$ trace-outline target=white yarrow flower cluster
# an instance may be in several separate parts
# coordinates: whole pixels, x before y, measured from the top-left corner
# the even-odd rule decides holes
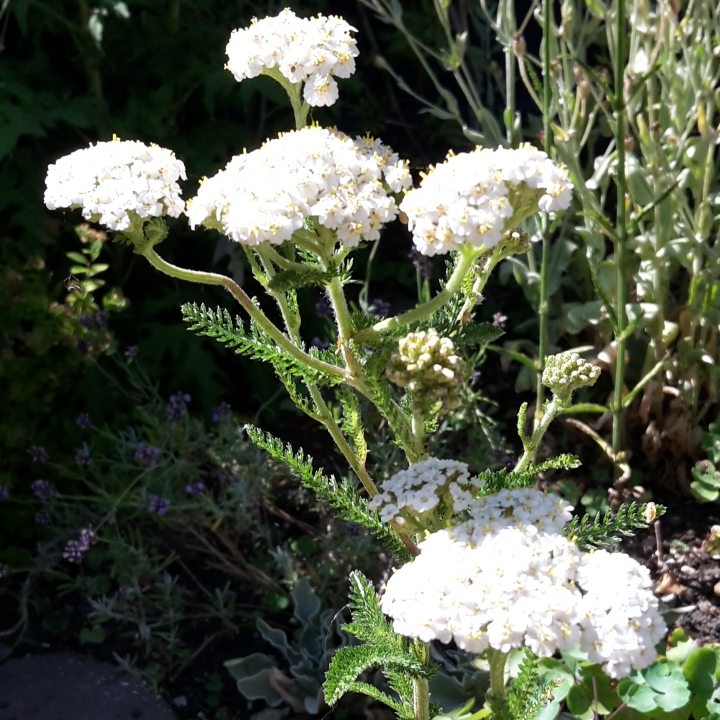
[[[187,178],[184,165],[170,150],[154,145],[145,145],[140,141],[113,141],[101,142],[63,157],[48,167],[44,200],[47,207],[52,210],[60,208],[81,208],[84,219],[99,223],[111,230],[126,231],[134,220],[167,215],[178,218],[184,207],[178,180]]]
[[[459,647],[473,653],[482,653],[489,647],[505,653],[524,645],[541,658],[578,645],[594,662],[602,663],[609,677],[618,678],[652,663],[656,655],[654,647],[667,631],[650,586],[649,572],[628,556],[600,551],[585,553],[558,532],[569,509],[563,502],[535,490],[505,490],[496,497],[486,496],[469,507],[474,519],[449,529],[439,530],[419,545],[421,554],[391,577],[381,601],[382,610],[392,618],[395,632],[428,642],[435,639],[445,643],[454,641]],[[541,514],[549,507],[552,516],[548,519]]]
[[[378,509],[381,519],[386,522],[394,522],[408,532],[419,532],[423,530],[431,530],[446,524],[449,518],[468,508],[472,502],[474,491],[482,485],[477,478],[470,478],[467,464],[458,461],[430,458],[397,473],[382,483],[379,493],[371,499],[369,506],[374,509]]]
[[[335,232],[338,240],[347,247],[356,247],[360,241],[378,239],[383,225],[393,220],[398,212],[395,201],[385,187],[396,193],[411,183],[407,164],[378,140],[367,138],[352,139],[338,131],[317,127],[310,127],[282,134],[276,139],[268,141],[258,150],[234,157],[221,172],[202,182],[196,197],[189,201],[186,213],[192,228],[200,224],[218,229],[234,241],[253,247],[267,241],[277,245],[289,240],[295,231],[304,227],[306,217]]]
[[[350,35],[355,29],[339,16],[318,16],[310,19],[297,17],[292,10],[286,9],[277,16],[253,21],[249,27],[233,31],[226,49],[228,57],[227,67],[238,81],[260,75],[264,69],[277,68],[284,78],[293,84],[305,82],[304,98],[311,106],[330,106],[338,99],[338,88],[334,77],[349,78],[355,71],[355,58],[358,54],[355,39]]]
[[[565,209],[570,205],[572,187],[566,170],[549,159],[547,154],[527,144],[518,149],[484,149],[479,147],[473,152],[449,155],[446,161],[430,169],[418,188],[407,193],[399,208],[406,214],[415,244],[420,252],[427,255],[443,254],[456,250],[464,244],[490,249],[499,243],[504,233],[516,227],[520,221],[539,210],[550,211]]]

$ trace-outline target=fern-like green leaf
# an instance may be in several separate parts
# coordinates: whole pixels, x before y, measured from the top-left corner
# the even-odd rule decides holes
[[[304,365],[275,344],[258,326],[252,322],[249,333],[239,318],[233,319],[228,311],[220,308],[214,311],[203,304],[199,306],[194,303],[187,303],[182,306],[183,320],[189,324],[189,329],[201,335],[213,338],[242,355],[254,359],[263,360],[271,363],[278,373],[282,372],[286,376],[292,376],[310,383],[321,385],[335,385],[343,382],[342,378],[332,377]],[[336,364],[336,360],[332,354],[325,354],[322,359],[332,364]]]
[[[537,465],[533,465],[531,469],[531,473],[538,473],[546,471],[550,469],[556,469],[567,470],[577,468],[581,466],[581,462],[577,456],[570,454],[561,454],[553,458],[550,458]]]
[[[518,674],[508,691],[507,696],[511,715],[514,720],[532,720],[537,714],[540,708],[545,704],[548,689],[553,685],[552,681],[543,683],[539,682],[538,659],[527,649],[518,668]]]
[[[290,270],[280,270],[269,280],[269,289],[274,292],[285,292],[304,287],[316,286],[323,287],[330,282],[336,273],[323,270],[319,268],[309,266],[302,271]]]
[[[333,705],[345,692],[356,691],[364,692],[363,685],[356,680],[363,672],[375,668],[381,669],[390,681],[391,686],[399,695],[401,702],[390,705],[403,717],[412,717],[413,678],[428,678],[435,674],[436,668],[434,664],[423,659],[416,644],[395,633],[381,611],[376,593],[371,583],[360,572],[353,572],[350,577],[351,588],[349,605],[352,613],[352,623],[343,626],[344,630],[362,640],[363,645],[340,648],[334,655],[327,673],[324,688],[326,701]]]
[[[358,397],[352,389],[347,387],[341,387],[338,394],[342,409],[341,427],[350,442],[355,455],[359,459],[360,463],[364,465],[367,457],[367,443],[365,437],[360,402]]]
[[[563,532],[582,549],[587,550],[594,548],[616,548],[622,536],[627,537],[634,535],[634,529],[645,528],[649,524],[647,518],[648,504],[639,505],[631,502],[621,505],[616,511],[608,510],[603,514],[599,513],[593,517],[586,515],[581,518],[575,517]],[[656,504],[654,518],[664,514],[666,507]]]
[[[245,430],[252,441],[259,447],[267,452],[273,459],[286,465],[304,486],[316,493],[320,498],[334,508],[342,519],[367,527],[387,550],[403,560],[411,559],[409,552],[396,533],[381,520],[377,512],[368,508],[367,501],[363,498],[346,482],[338,484],[333,475],[327,476],[320,471],[314,471],[311,456],[306,457],[302,449],[295,453],[292,447],[269,434],[251,425],[246,425]]]

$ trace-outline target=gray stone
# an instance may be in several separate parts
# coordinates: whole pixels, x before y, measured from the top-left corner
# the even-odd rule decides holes
[[[175,720],[176,716],[165,702],[154,694],[151,689],[138,679],[116,666],[66,652],[57,652],[8,660],[0,666],[0,720]]]

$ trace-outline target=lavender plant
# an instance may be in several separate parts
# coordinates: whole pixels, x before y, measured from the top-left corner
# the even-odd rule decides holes
[[[414,189],[407,163],[381,141],[306,124],[311,108],[334,103],[338,93],[336,79],[352,74],[357,51],[351,28],[340,17],[301,19],[288,10],[235,32],[228,45],[229,68],[239,80],[259,74],[272,76],[288,93],[297,128],[233,158],[217,175],[202,182],[195,196],[184,205],[179,190],[185,167],[168,149],[115,140],[72,153],[49,167],[45,200],[49,208],[81,208],[86,219],[101,222],[160,271],[179,280],[224,287],[247,313],[247,321],[225,310],[187,304],[182,310],[191,330],[216,338],[239,353],[270,363],[298,407],[325,428],[362,486],[362,491],[313,467],[312,459],[253,426],[246,433],[347,520],[367,526],[404,564],[389,580],[380,602],[369,582],[357,573],[352,576],[353,621],[345,629],[361,641],[334,654],[325,685],[325,698],[332,704],[347,691],[363,692],[391,706],[401,718],[426,720],[440,710],[431,704],[428,681],[435,671],[428,642],[452,642],[486,658],[490,668],[489,706],[498,717],[524,716],[518,693],[507,695],[504,670],[509,652],[526,646],[536,658],[578,645],[614,679],[651,664],[665,630],[646,570],[625,555],[588,548],[642,523],[643,508],[628,509],[611,529],[609,523],[564,532],[571,510],[561,499],[531,488],[539,467],[573,468],[577,463],[566,455],[536,466],[534,456],[551,420],[571,409],[573,392],[596,381],[599,370],[573,353],[552,358],[542,379],[552,394],[530,435],[526,434],[525,407],[520,409],[518,427],[525,452],[513,472],[486,472],[472,479],[462,462],[429,457],[429,438],[469,378],[462,348],[484,346],[498,330],[472,321],[489,276],[500,261],[529,249],[519,224],[541,211],[555,214],[569,207],[573,191],[567,171],[534,146],[453,153],[428,171]],[[449,255],[448,273],[437,294],[404,313],[384,319],[356,310],[346,290],[352,278],[352,253],[361,243],[379,240],[383,227],[402,214],[421,255]],[[177,217],[184,211],[191,225],[219,231],[242,246],[253,274],[282,317],[282,326],[272,322],[263,302],[223,275],[179,267],[164,260],[155,249],[169,235],[164,216]],[[410,467],[379,485],[370,473],[364,418],[369,406],[384,418]],[[307,347],[296,290],[309,286],[322,288],[332,309],[337,331],[335,350]],[[361,680],[361,674],[377,667],[386,675],[391,693]],[[149,498],[155,512],[171,510],[158,499]],[[143,451],[141,463],[160,462]]]

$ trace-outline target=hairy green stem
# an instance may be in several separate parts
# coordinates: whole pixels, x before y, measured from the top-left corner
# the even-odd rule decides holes
[[[508,655],[509,654],[490,648],[486,652],[490,670],[490,684],[489,693],[493,698],[496,705],[505,706],[507,703],[507,697],[505,689],[505,667]],[[501,712],[499,717],[503,717],[507,714]]]
[[[527,472],[531,466],[538,448],[546,431],[551,423],[558,415],[562,413],[569,403],[564,402],[555,395],[545,408],[538,420],[537,415],[532,436],[528,438],[522,435],[521,438],[524,449],[524,453],[513,470],[514,473],[518,473]]]
[[[427,678],[413,678],[413,692],[414,720],[430,720],[430,715],[429,700],[430,696],[429,691],[429,682]],[[416,646],[419,646],[423,657],[423,661],[427,662],[429,655],[429,644],[416,640]]]
[[[545,390],[542,380],[545,358],[548,353],[548,325],[549,301],[547,289],[548,285],[550,243],[549,232],[549,215],[543,212],[541,220],[541,231],[542,235],[538,314],[539,318],[538,358],[537,363],[535,426],[539,425],[542,420]],[[543,0],[543,114],[544,148],[549,157],[553,143],[553,135],[550,112],[552,96],[550,58],[552,10],[552,0]]]
[[[157,269],[167,275],[186,281],[201,284],[221,286],[228,290],[241,306],[245,309],[252,319],[281,348],[298,361],[317,371],[333,377],[338,377],[348,380],[347,374],[343,369],[315,358],[300,349],[272,323],[252,301],[242,288],[230,278],[214,273],[190,270],[176,266],[162,259],[151,246],[143,250],[142,255]]]
[[[398,316],[389,318],[355,334],[352,339],[359,343],[370,343],[381,335],[397,328],[405,326],[423,319],[438,311],[461,289],[463,281],[472,267],[474,262],[483,252],[482,248],[478,249],[464,244],[458,251],[458,260],[455,268],[445,287],[432,299]]]
[[[626,130],[624,92],[624,73],[626,49],[625,14],[625,0],[616,0],[615,15],[615,39],[614,114],[615,126],[614,131],[617,155],[616,174],[617,204],[617,235],[615,258],[617,302],[616,314],[617,319],[616,338],[615,382],[612,409],[613,413],[612,442],[613,452],[616,457],[622,451],[624,441],[623,421],[624,417],[623,402],[626,344],[625,330],[627,326],[627,281],[628,245],[626,211],[626,194],[625,139]]]

